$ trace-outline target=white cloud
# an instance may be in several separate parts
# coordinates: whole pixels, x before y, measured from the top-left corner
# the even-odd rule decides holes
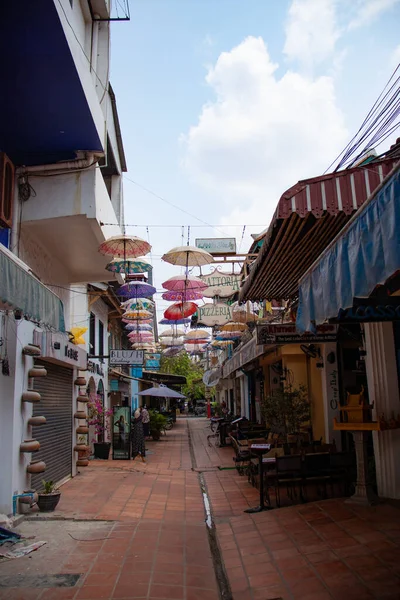
[[[352,7],[355,8],[355,15],[350,22],[347,29],[352,30],[361,27],[367,26],[380,16],[384,12],[393,8],[400,0],[357,0],[357,5]]]
[[[298,61],[309,70],[332,56],[334,52],[336,42],[340,35],[337,24],[336,15],[336,0],[293,0],[288,12],[286,27],[286,39],[284,47],[284,53],[290,61]]]
[[[248,37],[235,48],[220,55],[214,67],[209,69],[205,79],[216,95],[216,99],[203,106],[197,125],[191,127],[184,139],[185,147],[184,167],[201,186],[215,194],[225,203],[226,218],[221,221],[229,224],[260,223],[260,229],[268,223],[282,193],[300,179],[322,173],[334,157],[343,147],[348,138],[342,115],[336,104],[332,77],[322,77],[311,79],[288,70],[280,79],[276,74],[277,65],[272,62],[262,38]]]
[[[392,52],[389,60],[389,64],[393,70],[399,65],[400,61],[400,45],[398,45]]]

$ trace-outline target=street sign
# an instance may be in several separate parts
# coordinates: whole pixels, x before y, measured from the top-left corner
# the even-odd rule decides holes
[[[144,359],[144,352],[135,350],[119,350],[109,350],[109,366],[116,366],[125,365],[130,366],[139,365],[143,365]]]
[[[285,344],[311,343],[312,342],[319,343],[336,341],[337,335],[337,326],[329,324],[317,326],[316,334],[307,333],[301,334],[297,331],[294,323],[289,323],[285,324],[257,324],[257,345]]]
[[[240,290],[240,283],[243,275],[239,273],[228,273],[222,272],[217,269],[214,269],[208,274],[199,277],[209,286],[205,290],[201,291],[204,297],[213,298],[214,296],[227,297],[231,296]]]
[[[198,323],[201,323],[207,326],[222,325],[232,320],[232,308],[228,304],[222,303],[208,303],[198,307],[197,315],[198,313]]]
[[[210,254],[219,256],[234,255],[236,254],[236,238],[201,238],[195,240],[196,247],[204,250],[210,253]]]

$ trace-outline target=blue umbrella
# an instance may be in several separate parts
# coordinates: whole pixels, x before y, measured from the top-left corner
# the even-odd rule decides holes
[[[124,297],[129,298],[133,298],[150,297],[156,293],[156,288],[144,282],[136,282],[132,281],[124,284],[117,290],[117,294]]]
[[[158,324],[168,325],[172,325],[185,324],[190,323],[191,319],[192,318],[184,318],[176,320],[172,320],[164,318],[158,322],[160,323]]]
[[[138,393],[138,395],[142,396],[146,396],[146,395],[155,397],[174,398],[185,398],[185,396],[173,390],[162,384],[160,384],[160,387],[152,387],[148,389]]]

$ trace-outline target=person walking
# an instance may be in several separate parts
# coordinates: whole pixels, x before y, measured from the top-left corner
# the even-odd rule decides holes
[[[139,455],[140,455],[142,462],[146,463],[145,458],[145,443],[141,410],[137,409],[134,414],[134,418],[132,421],[132,455],[133,461]]]
[[[149,438],[150,434],[150,416],[148,411],[146,405],[144,405],[141,410],[142,421],[143,427],[144,438],[146,439]]]

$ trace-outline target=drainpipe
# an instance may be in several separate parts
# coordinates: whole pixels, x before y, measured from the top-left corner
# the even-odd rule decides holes
[[[17,169],[17,175],[45,176],[48,175],[59,175],[73,171],[77,171],[89,168],[95,164],[100,158],[104,156],[104,152],[85,152],[83,157],[79,156],[77,159],[55,163],[43,165],[27,166],[23,166]]]

